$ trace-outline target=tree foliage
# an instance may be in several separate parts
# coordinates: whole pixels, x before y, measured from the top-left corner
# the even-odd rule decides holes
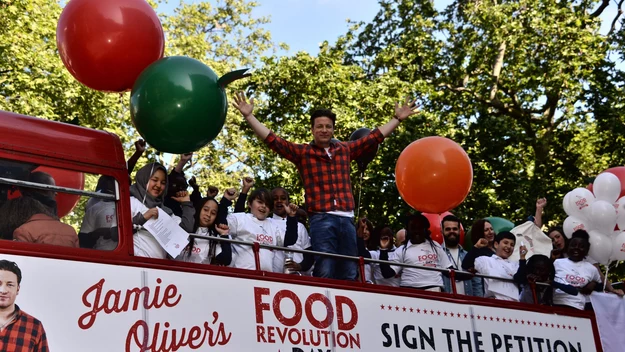
[[[474,171],[473,189],[463,204],[453,211],[469,226],[474,220],[488,216],[502,216],[518,223],[534,212],[535,198],[545,196],[549,201],[545,217],[550,225],[561,224],[565,215],[561,207],[562,196],[574,187],[584,186],[602,170],[625,163],[623,97],[625,75],[618,61],[624,57],[625,37],[618,13],[607,34],[600,34],[601,16],[610,5],[610,1],[502,0],[457,0],[441,11],[429,0],[380,0],[377,16],[365,23],[352,23],[337,43],[323,43],[317,56],[301,52],[288,56],[276,56],[277,46],[264,26],[269,19],[255,16],[256,3],[244,0],[213,2],[182,2],[172,14],[161,14],[167,42],[166,55],[186,55],[203,61],[221,75],[241,67],[256,67],[252,79],[229,86],[228,93],[243,88],[256,97],[256,115],[275,132],[291,141],[305,143],[311,140],[308,114],[317,107],[332,108],[337,114],[336,138],[346,140],[357,127],[375,127],[391,119],[394,102],[408,95],[418,97],[422,112],[405,123],[381,145],[380,151],[365,173],[362,184],[362,211],[375,223],[390,223],[399,229],[401,216],[408,209],[399,196],[394,183],[394,164],[404,147],[422,136],[441,135],[460,143],[472,160]],[[108,95],[87,89],[75,81],[64,68],[57,54],[54,31],[61,7],[56,0],[6,0],[0,3],[0,74],[0,109],[117,132],[127,146],[136,137],[127,110],[127,95]],[[297,202],[304,201],[301,183],[294,166],[268,150],[237,113],[230,111],[222,134],[210,146],[199,151],[193,170],[203,186],[233,187],[241,175],[253,174],[264,187],[285,186]],[[359,192],[359,176],[354,168],[352,176],[356,198]]]

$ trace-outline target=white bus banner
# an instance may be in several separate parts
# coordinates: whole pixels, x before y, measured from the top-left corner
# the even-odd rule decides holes
[[[120,266],[7,255],[0,255],[0,259],[17,262],[23,277],[15,303],[24,311],[42,322],[51,352],[92,351],[112,352],[123,351],[229,351],[288,352],[371,351],[538,352],[588,352],[596,350],[590,319],[512,309],[487,307],[356,291],[331,289],[266,281]]]

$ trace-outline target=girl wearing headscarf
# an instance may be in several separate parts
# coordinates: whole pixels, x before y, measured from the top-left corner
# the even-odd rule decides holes
[[[139,230],[133,235],[134,247],[134,252],[136,256],[165,259],[168,255],[152,234],[142,227],[149,219],[158,217],[158,207],[162,210],[178,223],[182,229],[188,232],[192,232],[194,225],[194,217],[195,211],[190,200],[189,194],[185,191],[177,193],[173,199],[181,203],[182,211],[182,217],[174,216],[173,211],[162,204],[168,187],[167,175],[165,167],[157,163],[150,163],[138,170],[135,177],[135,182],[130,188],[131,200],[131,209],[133,225]]]

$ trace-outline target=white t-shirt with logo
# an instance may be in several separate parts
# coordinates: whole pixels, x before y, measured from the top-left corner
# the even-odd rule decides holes
[[[86,210],[81,227],[80,233],[90,233],[98,229],[115,227],[117,226],[115,202],[111,201],[103,201],[103,200],[93,204],[93,205]],[[94,249],[103,250],[113,250],[117,247],[118,242],[111,239],[106,239],[102,237],[99,237],[96,242]]]
[[[507,259],[504,259],[496,255],[491,256],[481,256],[475,259],[475,270],[480,274],[508,279],[512,280],[519,267],[519,261],[512,262]],[[485,293],[484,297],[488,297],[502,300],[515,301],[519,302],[519,291],[518,287],[515,283],[508,281],[504,281],[493,279],[484,279],[485,285],[484,289]]]
[[[376,263],[369,264],[371,271],[372,280],[375,284],[388,286],[399,287],[401,282],[400,267],[396,266],[390,266],[397,274],[391,278],[384,278],[381,271],[380,264]],[[371,259],[380,260],[380,250],[370,251]],[[393,251],[389,251],[388,256],[388,261],[394,261],[396,254],[397,248]]]
[[[452,266],[452,265],[442,247],[436,242],[431,243],[427,240],[423,243],[417,244],[413,244],[409,241],[395,250],[394,262],[423,266],[430,267],[434,267],[446,269]],[[442,273],[435,271],[403,267],[397,267],[396,273],[401,275],[400,285],[403,286],[420,288],[421,287],[436,286],[443,287]]]
[[[188,253],[188,247],[183,250],[175,259],[180,261],[198,263],[207,264],[211,264],[209,256],[212,246],[214,246],[215,256],[219,255],[221,252],[221,246],[218,241],[213,241],[206,239],[195,238],[194,245],[191,251],[191,254]],[[200,235],[205,237],[209,237],[208,228],[201,227],[196,230],[195,234]]]
[[[295,244],[288,246],[288,248],[292,248],[304,250],[311,246],[309,235],[304,225],[298,222],[298,237]],[[274,251],[273,270],[275,272],[282,273],[284,270],[285,251]],[[280,230],[278,234],[281,239],[280,243],[284,243],[286,234],[286,219],[274,214],[272,218],[275,224]],[[302,262],[303,258],[303,254],[299,253],[293,253],[293,260],[298,263]]]
[[[163,259],[167,258],[167,253],[161,246],[151,233],[145,229],[141,228],[133,235],[134,253],[137,256]],[[131,195],[130,201],[132,218],[138,214],[143,214],[149,210],[142,202]],[[181,221],[181,218],[173,214],[169,216],[179,225]]]
[[[234,213],[227,216],[228,225],[230,230],[230,235],[233,239],[250,242],[257,242],[261,244],[273,245],[277,245],[277,239],[280,234],[280,228],[276,224],[274,220],[270,218],[263,220],[259,220],[249,213]],[[255,261],[252,246],[242,245],[232,243],[232,267],[238,268],[255,270]],[[274,251],[265,248],[261,248],[259,253],[261,270],[271,272],[273,271],[273,267]]]
[[[463,270],[458,268],[461,266],[462,261],[459,256],[460,252],[458,247],[454,248],[452,248],[446,247],[448,251],[451,258],[451,262],[455,270]],[[456,280],[456,290],[457,294],[465,295],[464,281],[460,281]]]
[[[558,259],[554,262],[555,272],[555,281],[561,283],[570,285],[580,289],[593,281],[600,282],[601,278],[597,268],[588,262],[583,260],[578,262],[574,262],[567,258]],[[583,310],[586,302],[586,295],[579,294],[575,296],[566,293],[556,288],[553,295],[553,300],[554,304],[568,306]]]

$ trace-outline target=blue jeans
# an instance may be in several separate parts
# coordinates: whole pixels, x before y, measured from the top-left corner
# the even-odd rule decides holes
[[[358,256],[356,230],[352,218],[323,213],[315,213],[310,216],[310,234],[313,250],[321,252],[354,256]],[[313,274],[315,277],[330,278],[348,280],[356,280],[358,273],[358,262],[354,260],[342,260],[334,258],[319,256],[316,260]]]

